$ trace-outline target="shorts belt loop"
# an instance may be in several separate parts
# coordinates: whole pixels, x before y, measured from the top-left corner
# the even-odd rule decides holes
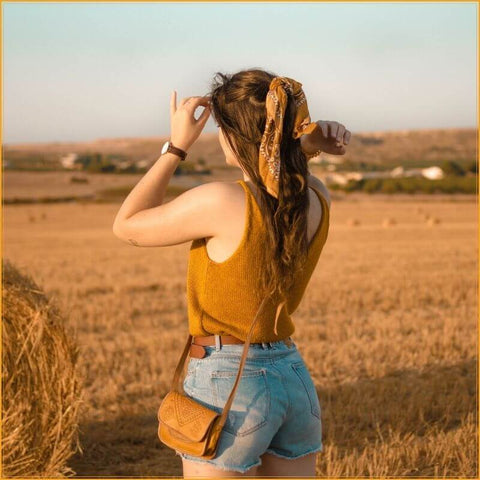
[[[274,348],[273,342],[268,342],[268,343],[270,347],[270,348]]]
[[[262,347],[263,349],[267,349],[268,348],[267,346],[267,342],[263,342],[262,340],[261,344],[262,342]]]
[[[219,334],[215,334],[215,345],[216,351],[222,350],[221,349],[221,341],[220,336]]]

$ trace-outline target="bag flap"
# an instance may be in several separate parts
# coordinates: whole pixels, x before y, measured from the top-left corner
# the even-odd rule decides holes
[[[195,441],[201,441],[207,433],[212,423],[221,414],[199,403],[192,398],[175,391],[170,391],[163,400],[159,408],[157,417],[159,421],[176,431],[180,432],[185,436]]]

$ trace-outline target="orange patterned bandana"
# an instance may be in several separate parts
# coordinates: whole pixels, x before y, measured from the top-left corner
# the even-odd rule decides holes
[[[266,109],[267,113],[266,124],[260,147],[259,158],[259,171],[268,192],[277,199],[278,197],[278,192],[280,165],[280,144],[282,136],[284,114],[286,109],[288,99],[287,92],[293,94],[297,108],[293,133],[293,138],[298,138],[305,134],[310,134],[316,129],[316,123],[311,122],[307,104],[306,98],[302,89],[302,84],[288,77],[276,77],[271,81],[269,91],[266,98]]]

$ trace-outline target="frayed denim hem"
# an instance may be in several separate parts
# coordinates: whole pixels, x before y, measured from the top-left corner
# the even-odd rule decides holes
[[[175,451],[177,455],[187,460],[192,461],[197,463],[208,464],[212,465],[212,466],[224,471],[233,471],[241,473],[245,473],[250,469],[255,466],[261,465],[262,461],[255,462],[246,467],[230,466],[223,465],[219,464],[212,460],[202,459],[198,457],[194,457]]]
[[[266,452],[274,455],[278,457],[291,460],[300,458],[315,452],[319,452],[323,451],[323,444],[311,450],[296,456],[289,456],[283,455],[271,449],[267,449]]]

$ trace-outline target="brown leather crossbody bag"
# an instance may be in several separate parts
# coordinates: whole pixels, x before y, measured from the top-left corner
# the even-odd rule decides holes
[[[241,376],[248,351],[251,335],[267,296],[262,302],[252,323],[245,341],[243,352],[235,382],[226,403],[221,413],[207,407],[185,394],[181,380],[181,376],[193,336],[189,334],[188,339],[174,373],[171,389],[163,399],[159,408],[157,417],[159,422],[158,433],[160,441],[171,448],[186,454],[207,459],[215,458],[221,432],[226,421],[228,413],[233,402],[237,387]]]

